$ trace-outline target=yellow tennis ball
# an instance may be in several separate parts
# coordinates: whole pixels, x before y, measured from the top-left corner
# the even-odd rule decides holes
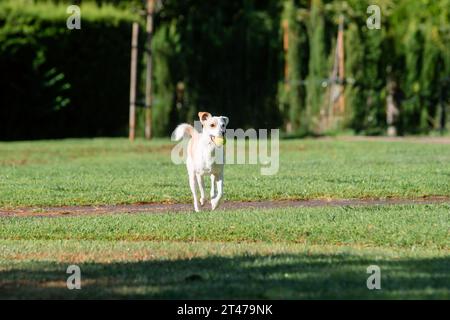
[[[215,137],[214,141],[217,146],[221,146],[226,144],[226,139],[225,139],[221,137]]]

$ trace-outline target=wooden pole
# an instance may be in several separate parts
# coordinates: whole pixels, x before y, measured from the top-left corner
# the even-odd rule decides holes
[[[289,91],[289,67],[288,60],[289,40],[289,25],[287,20],[283,20],[282,22],[283,36],[283,40],[284,60],[284,81],[285,79],[284,87],[285,91]]]
[[[289,68],[288,54],[289,52],[289,23],[287,19],[282,20],[283,39],[284,61],[284,88],[285,92],[289,92],[290,90]],[[286,132],[290,133],[291,131],[292,133],[292,125],[290,117],[288,117],[288,119],[286,123]]]
[[[344,61],[345,63],[344,54],[344,17],[342,14],[339,19],[338,40],[338,46],[339,68],[340,91],[340,93],[338,104],[341,115],[344,113],[345,109],[345,95],[344,88],[345,70],[345,66]]]
[[[137,67],[138,45],[138,41],[139,25],[137,22],[133,22],[132,29],[131,54],[131,59],[130,82],[130,95],[129,118],[129,139],[132,143],[135,139],[136,105],[136,89]]]
[[[399,109],[398,109],[395,97],[395,93],[397,89],[397,84],[392,71],[392,67],[388,66],[386,71],[388,75],[386,85],[387,92],[386,101],[386,122],[388,126],[387,131],[387,136],[397,136],[397,131],[396,124],[399,114]]]
[[[146,17],[147,15],[146,30],[146,37],[147,35],[146,44],[146,59],[147,63],[146,74],[146,87],[145,110],[145,139],[152,139],[152,77],[152,56],[151,47],[153,27],[154,0],[147,0]]]

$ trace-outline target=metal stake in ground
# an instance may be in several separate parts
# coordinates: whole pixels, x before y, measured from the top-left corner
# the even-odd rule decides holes
[[[147,7],[146,14],[147,18],[146,29],[146,33],[147,37],[146,42],[146,61],[147,65],[146,72],[146,87],[145,112],[145,139],[151,139],[152,135],[152,99],[152,54],[151,47],[153,27],[153,17],[155,2],[154,0],[147,0]]]
[[[130,82],[130,98],[129,121],[129,140],[134,142],[135,137],[136,101],[136,86],[137,66],[138,46],[138,42],[139,24],[135,21],[132,26],[132,31],[131,54],[131,59]]]

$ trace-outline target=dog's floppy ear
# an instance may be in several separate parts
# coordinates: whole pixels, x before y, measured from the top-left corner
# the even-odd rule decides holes
[[[225,122],[225,126],[227,126],[229,122],[229,118],[224,116],[221,116],[221,117]]]
[[[208,112],[198,112],[198,115],[201,122],[203,125],[204,121],[205,121],[211,117],[211,114]]]

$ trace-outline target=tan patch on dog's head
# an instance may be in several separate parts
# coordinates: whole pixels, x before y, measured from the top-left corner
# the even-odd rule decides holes
[[[203,125],[204,125],[204,124],[207,120],[212,118],[212,115],[208,112],[198,112],[198,115],[200,120]]]

